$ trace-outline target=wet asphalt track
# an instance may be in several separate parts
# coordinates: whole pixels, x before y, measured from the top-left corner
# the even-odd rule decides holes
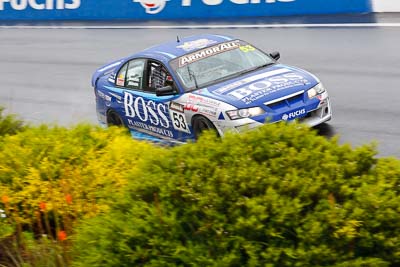
[[[8,112],[16,113],[25,120],[36,124],[49,122],[69,125],[78,122],[96,123],[94,97],[90,82],[91,73],[98,67],[112,60],[120,58],[160,42],[175,39],[177,34],[184,36],[208,32],[229,35],[244,39],[266,51],[280,50],[282,63],[298,66],[308,70],[319,76],[329,91],[334,111],[334,119],[320,131],[327,136],[340,134],[340,142],[356,146],[376,140],[379,144],[379,156],[395,156],[400,158],[400,54],[399,50],[400,38],[400,28],[303,28],[273,29],[180,29],[154,30],[132,29],[0,29],[0,105],[5,106]]]

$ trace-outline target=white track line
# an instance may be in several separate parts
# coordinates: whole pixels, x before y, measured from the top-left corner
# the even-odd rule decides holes
[[[20,25],[12,25],[8,26],[4,25],[0,25],[0,29],[216,29],[239,28],[356,28],[379,27],[400,27],[400,23],[336,23],[332,24],[328,23],[326,24],[226,24],[214,24],[206,25],[208,24],[198,25],[152,25],[154,26],[148,25],[149,26],[141,25],[84,25],[78,26],[70,25],[72,26],[64,25],[54,26],[48,25],[50,26]]]

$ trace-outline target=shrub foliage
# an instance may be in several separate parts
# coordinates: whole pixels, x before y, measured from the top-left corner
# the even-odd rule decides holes
[[[106,130],[88,125],[79,125],[69,129],[55,126],[25,126],[11,115],[3,116],[0,108],[0,266],[185,266],[400,266],[400,160],[392,158],[376,158],[375,147],[368,145],[353,149],[348,145],[339,145],[336,139],[326,140],[307,127],[296,124],[274,124],[240,135],[229,134],[222,139],[206,133],[198,142],[175,147],[161,147],[132,140],[124,130],[112,128]]]
[[[124,130],[113,128],[106,130],[88,125],[79,125],[70,129],[56,126],[51,127],[47,126],[30,127],[13,135],[7,134],[0,141],[0,265],[5,261],[14,262],[12,266],[44,266],[44,262],[48,262],[50,254],[54,255],[54,265],[45,264],[48,266],[64,266],[68,261],[69,253],[63,253],[63,265],[59,261],[58,251],[68,252],[70,245],[70,237],[74,232],[74,226],[78,220],[91,217],[109,208],[109,204],[121,197],[121,193],[126,185],[126,173],[136,168],[136,163],[140,158],[140,154],[153,146],[142,142],[135,142]],[[62,248],[52,245],[58,243]]]
[[[347,145],[338,145],[336,139],[327,140],[305,126],[273,124],[245,134],[237,135],[232,134],[220,139],[210,134],[203,136],[198,142],[177,147],[145,151],[141,155],[142,159],[132,171],[126,173],[127,181],[125,195],[114,202],[110,209],[93,218],[87,219],[80,225],[74,240],[75,255],[74,266],[398,266],[400,262],[400,200],[399,195],[400,161],[390,158],[376,159],[374,146],[364,146],[354,149]]]
[[[0,106],[0,137],[6,135],[11,135],[21,131],[25,129],[26,127],[21,120],[17,119],[15,115],[9,114],[10,115],[5,115],[3,114],[4,108]]]

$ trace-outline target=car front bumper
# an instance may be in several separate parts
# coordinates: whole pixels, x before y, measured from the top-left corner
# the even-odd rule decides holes
[[[315,108],[306,109],[306,113],[300,117],[293,120],[289,120],[286,122],[297,121],[313,127],[328,121],[332,119],[332,112],[331,103],[329,97],[326,95]],[[257,121],[250,118],[246,118],[237,120],[213,121],[220,135],[223,136],[227,132],[236,132],[238,133],[248,131],[261,126],[268,122],[268,117],[266,117],[263,122]],[[280,118],[268,123],[274,123],[284,121],[284,115],[289,113],[287,111],[280,114],[274,116]]]

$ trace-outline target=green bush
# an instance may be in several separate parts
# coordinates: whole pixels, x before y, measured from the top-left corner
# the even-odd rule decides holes
[[[133,140],[124,130],[112,128],[106,130],[87,125],[81,125],[71,128],[42,126],[28,127],[9,116],[0,116],[0,226],[0,266],[70,266],[90,266],[400,266],[400,205],[399,192],[400,160],[388,158],[377,159],[374,147],[368,145],[353,150],[349,145],[338,145],[336,139],[326,140],[305,126],[273,124],[241,135],[229,135],[221,139],[207,134],[196,143],[169,148],[158,147]]]
[[[116,201],[110,210],[84,222],[80,227],[75,238],[75,266],[277,266],[400,266],[400,161],[391,158],[375,159],[376,152],[374,146],[364,146],[354,149],[347,145],[338,145],[336,139],[327,140],[305,126],[273,124],[245,134],[225,136],[222,140],[207,134],[196,143],[162,150],[154,157],[143,151],[144,159],[129,176],[126,196]]]
[[[47,262],[61,257],[49,258],[49,255],[61,251],[60,246],[65,248],[65,252],[69,251],[70,243],[70,237],[74,232],[74,227],[77,221],[83,218],[92,217],[101,212],[109,210],[109,204],[120,197],[127,183],[126,174],[135,169],[143,151],[151,154],[152,145],[141,142],[134,141],[126,130],[114,128],[104,129],[88,125],[79,125],[72,128],[43,126],[30,127],[13,135],[5,135],[0,140],[0,266],[6,256],[9,262],[19,261],[19,266],[43,266],[42,262]],[[56,263],[47,266],[62,266]],[[31,235],[35,239],[26,239]],[[67,261],[68,257],[64,255]]]
[[[21,120],[17,119],[15,115],[5,115],[3,114],[4,108],[0,106],[0,136],[9,135],[11,135],[23,130],[26,128]]]
[[[0,142],[0,191],[2,196],[6,196],[8,205],[18,212],[13,215],[21,222],[30,224],[36,220],[35,211],[44,210],[49,212],[56,210],[59,214],[74,213],[73,218],[79,214],[91,216],[108,207],[107,202],[112,202],[114,198],[118,197],[118,192],[126,185],[125,173],[135,168],[136,162],[140,157],[142,151],[151,147],[150,145],[132,140],[130,136],[124,130],[113,128],[106,130],[88,125],[80,125],[70,129],[62,127],[52,127],[44,126],[32,127],[15,135],[5,136]]]

